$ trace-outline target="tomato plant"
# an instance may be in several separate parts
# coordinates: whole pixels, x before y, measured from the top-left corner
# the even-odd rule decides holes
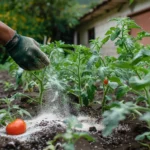
[[[72,116],[70,117],[64,121],[67,127],[67,129],[65,133],[59,134],[55,136],[53,140],[48,142],[48,146],[43,150],[54,150],[55,148],[54,143],[55,145],[55,143],[58,139],[62,138],[65,142],[62,146],[63,146],[64,150],[74,150],[75,148],[75,146],[74,146],[77,141],[81,138],[85,139],[90,142],[96,141],[95,140],[92,136],[87,133],[83,132],[78,132],[73,130],[76,128],[82,128],[82,124],[79,122],[75,116]]]
[[[106,136],[111,134],[114,128],[116,128],[120,121],[124,120],[126,116],[132,113],[136,114],[141,120],[145,120],[150,128],[149,119],[148,115],[150,111],[150,104],[149,83],[150,79],[149,74],[150,76],[149,70],[150,50],[150,46],[145,46],[139,43],[142,38],[150,36],[150,34],[143,31],[137,34],[137,37],[133,38],[129,33],[130,29],[135,28],[140,28],[134,21],[127,18],[116,18],[111,20],[117,22],[117,25],[115,27],[111,27],[106,33],[104,39],[114,41],[117,48],[118,55],[119,55],[117,59],[107,64],[106,69],[103,67],[100,69],[103,76],[107,76],[109,79],[109,87],[112,88],[115,86],[111,86],[111,82],[117,83],[116,87],[114,88],[116,93],[116,102],[110,102],[106,104],[106,100],[101,104],[105,104],[106,109],[104,109],[103,118],[104,116],[103,123],[105,127],[103,131],[103,135]],[[128,94],[130,92],[134,93],[134,101],[129,99],[127,102],[123,99],[124,95]],[[142,134],[137,137],[136,140],[142,140],[149,137],[149,131]],[[146,104],[143,106],[140,105],[140,101]],[[109,93],[105,91],[105,96]],[[117,101],[122,99],[124,101]]]
[[[19,116],[24,117],[25,115],[31,118],[31,116],[29,112],[24,109],[19,107],[18,105],[13,104],[13,101],[18,98],[22,96],[26,96],[27,95],[23,95],[22,93],[17,93],[12,96],[13,97],[8,98],[8,97],[0,99],[0,104],[4,104],[8,107],[1,109],[0,110],[0,125],[5,125],[6,123],[6,122],[14,120],[17,117],[15,116]],[[31,98],[27,96],[29,98],[29,99]]]
[[[6,133],[10,135],[15,135],[24,134],[22,133],[26,132],[26,122],[25,124],[24,120],[20,119],[16,119],[10,123],[6,126]]]

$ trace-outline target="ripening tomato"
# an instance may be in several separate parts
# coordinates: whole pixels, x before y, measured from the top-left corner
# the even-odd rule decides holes
[[[6,128],[6,133],[10,135],[15,135],[24,134],[22,133],[26,132],[26,122],[25,124],[24,120],[20,119],[17,119],[7,125]]]
[[[106,85],[108,84],[108,79],[104,79],[103,84]]]

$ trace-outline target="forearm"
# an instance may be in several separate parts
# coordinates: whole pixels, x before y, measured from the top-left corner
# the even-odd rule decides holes
[[[15,31],[8,26],[2,22],[0,20],[0,44],[4,45],[10,40],[11,40],[15,33]]]
[[[49,63],[49,59],[40,49],[40,47],[38,43],[33,39],[29,37],[23,36],[18,34],[12,29],[8,26],[2,22],[0,20],[0,45],[2,45],[6,48],[5,49],[15,62],[22,68],[26,70],[38,70],[47,66],[50,62]]]

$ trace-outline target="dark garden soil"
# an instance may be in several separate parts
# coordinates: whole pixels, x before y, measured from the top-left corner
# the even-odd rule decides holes
[[[95,142],[90,143],[84,139],[81,139],[75,144],[76,150],[148,150],[148,148],[144,147],[142,147],[142,145],[138,143],[134,140],[136,136],[148,130],[143,122],[141,122],[135,119],[134,120],[132,115],[125,120],[125,121],[121,122],[117,129],[115,129],[112,135],[108,137],[103,138],[101,131],[94,126],[90,127],[88,132],[94,137],[95,137]],[[43,119],[41,122],[37,123],[34,127],[38,126],[42,129],[40,130],[32,133],[27,139],[23,141],[18,138],[14,138],[13,136],[2,136],[0,132],[0,150],[43,150],[47,145],[48,141],[53,139],[56,134],[65,132],[65,127],[61,121],[59,120],[52,121],[48,121]],[[9,97],[10,97],[15,93],[19,91],[22,92],[22,88],[20,87],[19,89],[15,90],[13,88],[8,90],[9,91],[4,91],[4,86],[3,81],[14,81],[14,79],[10,78],[10,77],[6,71],[1,71],[0,76],[0,98]],[[34,103],[27,103],[27,98],[24,97],[20,99],[15,101],[14,103],[19,105],[20,107],[28,110],[32,115],[36,115],[38,112],[37,105]],[[101,122],[101,117],[99,113],[100,112],[95,109],[91,108],[84,107],[86,108],[82,108],[81,112],[83,112],[87,114],[88,111],[88,115],[92,117],[96,117],[96,121],[95,123]],[[62,141],[60,138],[60,141],[56,142],[56,150],[62,150],[62,149],[61,145]],[[0,104],[0,109],[4,108],[7,106]],[[30,96],[35,96],[36,94],[31,92]]]

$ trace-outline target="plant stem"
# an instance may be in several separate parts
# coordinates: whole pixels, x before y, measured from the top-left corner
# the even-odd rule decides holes
[[[128,53],[132,54],[132,58],[133,58],[133,54],[131,50],[127,48],[126,44],[127,43],[123,42],[123,46],[125,47],[127,53]],[[121,39],[125,39],[124,38],[124,31],[127,30],[123,28],[125,28],[125,25],[122,26],[122,30],[121,33],[122,31],[121,35]],[[123,40],[123,41],[124,41],[125,40]]]
[[[101,60],[104,66],[105,68],[106,66],[106,65],[102,57],[100,57]]]
[[[150,108],[140,107],[141,106],[136,106],[131,109],[135,110],[134,109],[139,111],[146,112],[150,111]]]
[[[42,73],[42,79],[40,83],[40,94],[39,99],[40,105],[42,105],[43,99],[43,93],[45,89],[44,88],[44,80],[47,67],[45,68],[44,69]]]
[[[78,80],[79,94],[79,101],[81,108],[83,104],[81,96],[81,81],[80,68],[80,62],[81,64],[80,59],[80,50],[78,53]]]
[[[43,97],[43,93],[44,89],[43,84],[44,83],[40,82],[40,90],[39,99],[39,103],[42,107]]]
[[[41,79],[36,76],[33,72],[31,72],[34,77],[40,82],[41,82]]]
[[[11,122],[12,120],[13,122],[13,119],[11,113],[11,107],[9,103],[8,106],[8,114]]]
[[[43,91],[44,91],[43,80],[45,78],[42,76],[42,79],[39,79],[34,73],[32,73],[36,78],[39,81],[39,91],[40,91],[38,100],[39,99],[39,103],[42,107]],[[43,73],[43,74],[45,74]],[[45,70],[45,69],[44,69]],[[43,72],[44,72],[44,71]]]
[[[106,101],[106,95],[108,91],[109,87],[107,84],[106,90],[104,87],[104,92],[102,102],[102,112],[106,111],[105,110],[104,105],[105,107]]]
[[[142,115],[138,110],[134,109],[131,110],[136,114],[140,116],[142,116]]]

